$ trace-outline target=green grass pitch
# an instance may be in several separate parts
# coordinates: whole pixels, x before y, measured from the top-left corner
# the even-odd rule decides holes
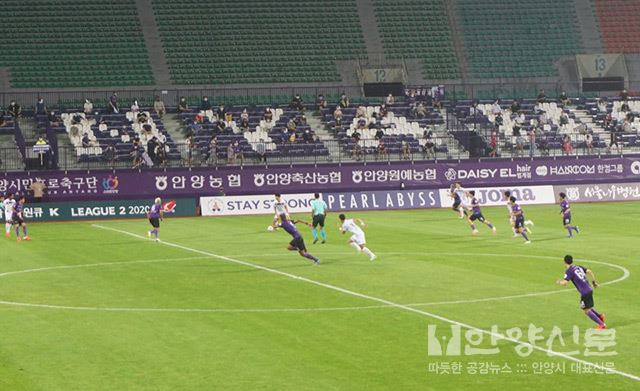
[[[310,252],[323,260],[319,267],[285,248],[290,238],[285,232],[266,232],[271,216],[165,219],[161,232],[162,244],[146,240],[147,220],[34,224],[29,227],[32,242],[16,243],[14,238],[0,240],[0,390],[420,390],[579,389],[638,390],[640,381],[619,374],[576,373],[586,367],[565,357],[550,357],[545,350],[554,325],[561,330],[566,346],[555,343],[551,347],[560,352],[580,349],[576,359],[608,365],[632,377],[640,376],[639,202],[609,204],[573,204],[573,216],[583,233],[567,240],[557,206],[524,206],[526,217],[535,221],[531,246],[510,234],[505,207],[484,208],[485,216],[497,225],[497,236],[481,225],[480,235],[473,237],[467,224],[449,210],[425,210],[347,213],[365,220],[368,245],[379,257],[374,263],[345,244],[348,237],[337,231],[337,211],[328,215],[328,243],[313,245],[310,228],[300,227]],[[564,273],[562,257],[572,253],[578,262],[594,270],[600,283],[609,283],[595,290],[595,308],[607,315],[607,325],[615,331],[614,356],[584,356],[583,334],[596,325],[579,310],[576,289],[554,284]],[[451,335],[451,321],[488,331],[496,325],[500,334],[513,327],[524,330],[524,341],[530,324],[543,328],[543,339],[535,342],[540,348],[521,358],[513,341],[497,340],[494,345],[487,334],[477,348],[498,348],[497,354],[448,356],[429,355],[428,328],[435,325],[438,338]],[[574,325],[579,329],[579,344],[572,343]],[[470,344],[462,327],[462,350]],[[440,373],[448,366],[461,373]],[[538,372],[552,367],[553,373]]]

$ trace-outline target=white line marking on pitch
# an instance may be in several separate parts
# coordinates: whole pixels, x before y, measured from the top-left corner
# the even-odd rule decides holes
[[[480,333],[517,344],[527,346],[533,349],[546,353],[547,355],[559,357],[598,369],[608,373],[615,374],[640,382],[640,377],[635,375],[587,361],[559,352],[548,349],[498,333],[482,329],[432,313],[400,304],[381,298],[375,297],[311,279],[286,272],[270,268],[249,262],[235,259],[209,252],[192,248],[169,242],[162,241],[158,243],[166,246],[180,249],[191,252],[209,256],[213,258],[283,276],[292,279],[332,290],[356,297],[384,304],[389,306],[435,319]],[[100,225],[92,224],[92,226],[101,229],[116,232],[147,241],[150,239],[134,233]]]

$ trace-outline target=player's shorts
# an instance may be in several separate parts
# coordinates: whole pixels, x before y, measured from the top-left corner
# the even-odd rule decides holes
[[[5,217],[6,224],[7,223],[12,223],[13,219],[14,218],[10,215],[6,214]]]
[[[325,216],[322,214],[318,215],[314,215],[312,224],[314,228],[318,226],[319,225],[322,227],[324,227],[325,221]]]
[[[571,215],[564,215],[563,218],[563,225],[569,225],[571,222]]]
[[[152,226],[152,227],[157,228],[161,227],[160,226],[160,222],[159,218],[153,217],[148,219],[150,220],[149,221]]]
[[[581,298],[580,305],[582,309],[594,308],[593,291],[589,293],[584,295],[581,295]]]
[[[515,216],[511,216],[510,215],[509,220],[512,226],[513,225],[515,224]]]
[[[353,234],[349,240],[359,245],[363,245],[366,244],[366,239],[364,234]]]
[[[476,214],[474,213],[468,218],[472,221],[479,220],[477,221],[484,222],[485,220],[485,219],[481,212]]]
[[[515,217],[514,226],[516,229],[520,229],[524,228],[524,216],[520,215]]]
[[[291,244],[289,245],[299,250],[300,251],[306,251],[306,247],[304,241],[305,240],[301,237],[297,238],[295,238],[288,244]]]
[[[13,217],[12,224],[16,225],[20,225],[24,224],[24,221],[21,217],[16,215],[16,216]]]
[[[452,209],[456,210],[460,207],[461,203],[461,200],[459,199],[455,199],[453,205],[452,204]]]

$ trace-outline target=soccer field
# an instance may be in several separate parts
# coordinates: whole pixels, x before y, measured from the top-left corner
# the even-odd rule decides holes
[[[147,239],[147,220],[35,224],[28,227],[32,242],[16,243],[14,238],[0,240],[0,390],[429,390],[566,389],[571,386],[586,389],[637,390],[640,385],[639,233],[640,203],[572,204],[574,220],[583,232],[568,240],[557,206],[524,206],[527,218],[535,221],[530,246],[511,236],[505,207],[483,208],[484,215],[498,227],[496,236],[483,225],[474,238],[467,223],[450,210],[426,210],[346,213],[365,220],[368,246],[379,256],[373,263],[350,247],[337,229],[337,212],[328,214],[328,243],[313,245],[310,228],[299,226],[310,252],[321,259],[320,266],[284,249],[291,238],[285,232],[266,232],[271,216],[164,219],[160,244]],[[579,309],[579,295],[573,286],[561,287],[554,282],[564,274],[563,255],[572,253],[577,263],[593,269],[601,286],[594,291],[595,308],[607,315],[606,339],[591,336],[585,347],[585,335],[596,325]],[[516,340],[529,341],[529,325],[542,328],[534,345],[517,345]],[[447,346],[455,354],[455,327],[461,326],[460,355],[445,355]],[[430,326],[442,348],[441,356],[429,336]],[[615,373],[603,374],[602,366],[613,366]],[[477,347],[487,354],[464,354]],[[548,349],[563,353],[562,357],[549,355]]]

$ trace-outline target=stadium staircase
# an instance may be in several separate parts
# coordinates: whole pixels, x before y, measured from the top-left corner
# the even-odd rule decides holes
[[[162,45],[159,29],[152,11],[152,0],[136,0],[136,7],[139,18],[141,28],[154,77],[156,85],[165,86],[172,85],[169,69]]]
[[[603,53],[602,39],[598,19],[596,15],[595,0],[573,0],[575,10],[578,23],[578,27],[582,41],[582,45],[586,52],[597,53]]]
[[[595,0],[595,4],[598,17],[603,38],[603,46],[608,53],[636,53],[640,52],[640,1],[636,0]]]
[[[382,58],[385,56],[379,43],[383,41],[375,22],[376,20],[373,0],[356,0],[358,15],[363,34],[364,41],[369,59],[373,59],[378,57]]]
[[[515,0],[507,2],[500,0],[457,0],[458,20],[463,33],[471,76],[481,78],[553,77],[558,75],[553,63],[565,56],[573,55],[581,51],[582,45],[572,0],[541,0],[534,2],[527,0]]]
[[[3,0],[2,5],[3,21],[0,25],[0,34],[3,38],[0,42],[0,67],[9,67],[11,86],[15,88],[113,87],[136,85],[150,85],[154,82],[142,34],[134,0],[111,0],[106,7],[104,1],[94,0],[32,0],[26,6],[23,0]]]

